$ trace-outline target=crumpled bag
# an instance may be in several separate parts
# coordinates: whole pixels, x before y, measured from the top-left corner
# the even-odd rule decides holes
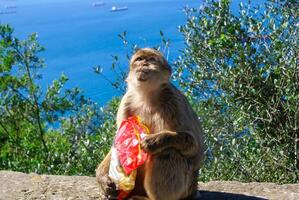
[[[141,142],[146,135],[150,133],[147,127],[141,123],[139,116],[132,116],[122,122],[115,136],[111,154],[111,159],[109,171],[109,176],[116,184],[118,191],[119,189],[118,199],[122,199],[129,195],[130,191],[134,189],[135,185],[135,181],[138,167],[144,164],[147,159],[148,154],[141,149]]]

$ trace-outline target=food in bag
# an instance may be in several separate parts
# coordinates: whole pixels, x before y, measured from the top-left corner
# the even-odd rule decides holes
[[[139,116],[132,116],[122,122],[115,136],[111,154],[111,159],[109,171],[109,176],[116,184],[118,191],[119,189],[118,199],[122,199],[129,195],[130,191],[134,189],[135,185],[135,181],[138,167],[144,164],[148,156],[141,148],[141,142],[146,135],[150,133],[147,127],[141,123]]]

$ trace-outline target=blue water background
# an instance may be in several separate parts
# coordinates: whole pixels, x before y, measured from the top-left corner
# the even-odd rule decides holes
[[[198,8],[204,3],[200,0],[106,0],[104,6],[93,7],[92,3],[97,1],[85,0],[0,0],[0,11],[11,10],[15,10],[16,14],[5,14],[0,15],[0,23],[10,23],[13,28],[14,26],[16,36],[24,39],[28,35],[34,32],[38,33],[39,41],[47,50],[40,55],[45,59],[47,67],[41,71],[43,75],[43,79],[39,83],[44,89],[63,73],[67,75],[70,79],[66,87],[78,87],[84,90],[84,94],[103,105],[113,97],[119,94],[106,80],[95,74],[92,68],[98,65],[103,66],[106,76],[113,78],[114,74],[111,72],[110,68],[112,61],[112,55],[119,55],[122,68],[127,69],[126,49],[117,35],[127,31],[127,39],[141,47],[150,47],[161,43],[160,30],[164,32],[165,38],[170,39],[170,45],[169,60],[170,62],[179,55],[179,50],[184,48],[184,41],[182,36],[178,30],[178,26],[184,24],[186,20],[183,9],[186,6]],[[110,12],[111,6],[127,6],[129,10],[118,12]],[[232,4],[232,10],[236,11],[241,0],[234,0]],[[12,5],[17,7],[14,9],[8,9],[4,7]],[[265,1],[254,1],[255,5]]]

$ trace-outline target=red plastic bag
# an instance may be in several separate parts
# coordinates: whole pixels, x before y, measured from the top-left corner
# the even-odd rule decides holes
[[[148,156],[141,148],[141,141],[149,132],[148,128],[142,124],[138,116],[133,116],[123,121],[118,130],[114,142],[114,146],[116,149],[118,154],[119,160],[126,174],[129,175],[132,171],[136,169],[143,164],[144,164]]]
[[[118,196],[118,200],[121,200],[127,197],[134,188],[135,186],[135,181],[137,173],[137,168],[143,164],[146,160],[148,156],[141,148],[141,142],[146,135],[150,133],[146,126],[142,124],[138,116],[133,116],[125,120],[124,120],[118,130],[114,139],[114,144],[112,148],[111,154],[111,158],[109,170],[109,176],[116,184],[117,188],[119,191]]]

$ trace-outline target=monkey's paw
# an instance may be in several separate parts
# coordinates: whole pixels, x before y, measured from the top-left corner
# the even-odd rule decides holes
[[[106,175],[101,178],[101,183],[100,183],[102,191],[102,192],[105,197],[104,199],[106,200],[107,198],[107,200],[118,199],[117,196],[118,198],[118,191],[117,191],[115,183]]]
[[[152,154],[156,153],[160,151],[160,142],[159,137],[156,136],[158,135],[147,135],[143,140],[141,143],[141,148],[146,152]]]

